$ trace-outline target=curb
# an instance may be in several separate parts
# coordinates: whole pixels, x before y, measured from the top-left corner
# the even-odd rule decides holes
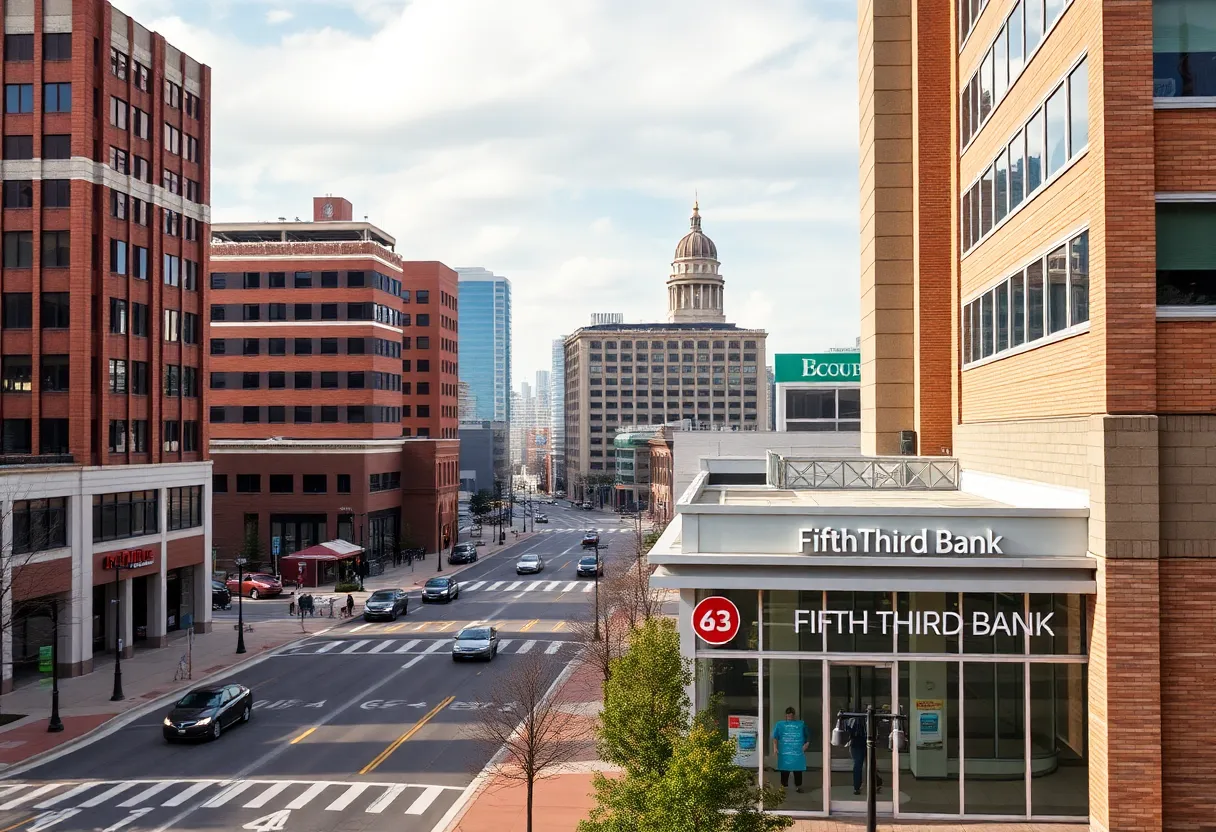
[[[35,754],[25,760],[0,767],[0,780],[6,780],[105,738],[131,723],[163,707],[187,688],[203,685],[260,663],[279,652],[318,635],[310,633],[242,660],[197,680],[189,680],[153,700],[113,717],[87,733],[60,745]]]

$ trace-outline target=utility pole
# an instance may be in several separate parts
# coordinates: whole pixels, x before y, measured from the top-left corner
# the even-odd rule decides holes
[[[59,603],[57,599],[51,602],[52,621],[53,625],[52,659],[52,708],[47,730],[50,734],[64,731],[64,726],[60,717],[59,706],[59,683],[58,660],[59,624]]]
[[[124,699],[122,684],[121,661],[123,648],[122,625],[121,582],[120,583],[121,564],[115,561],[115,607],[116,611],[115,622],[116,653],[113,689],[111,701],[120,701]]]

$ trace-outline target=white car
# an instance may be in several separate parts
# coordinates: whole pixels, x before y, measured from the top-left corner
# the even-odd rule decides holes
[[[533,554],[524,554],[516,564],[516,573],[520,575],[527,574],[535,574],[541,572],[544,567],[544,562],[539,555]]]

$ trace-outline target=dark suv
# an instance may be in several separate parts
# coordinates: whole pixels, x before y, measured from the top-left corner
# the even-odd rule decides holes
[[[476,562],[478,558],[477,552],[473,543],[461,543],[455,545],[448,559],[450,564],[468,564]]]
[[[231,605],[231,594],[227,587],[220,581],[216,580],[212,580],[212,609],[228,610]]]

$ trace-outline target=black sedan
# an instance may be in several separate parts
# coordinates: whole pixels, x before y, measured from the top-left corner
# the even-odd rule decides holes
[[[366,601],[363,616],[365,620],[369,621],[379,618],[394,620],[400,615],[408,615],[408,598],[404,590],[397,588],[376,590]]]
[[[587,555],[580,558],[576,568],[576,573],[578,577],[593,577],[603,574],[602,560],[596,555]]]
[[[176,703],[163,722],[163,737],[170,742],[187,739],[218,739],[224,730],[238,722],[248,722],[252,715],[253,705],[252,693],[248,688],[233,684],[202,687],[190,691]]]
[[[450,564],[468,564],[476,562],[478,558],[478,554],[473,543],[461,543],[455,545],[448,559]]]
[[[435,577],[428,580],[424,586],[422,594],[423,603],[434,601],[445,601],[449,602],[459,597],[459,585],[457,581],[451,578],[443,577]]]

